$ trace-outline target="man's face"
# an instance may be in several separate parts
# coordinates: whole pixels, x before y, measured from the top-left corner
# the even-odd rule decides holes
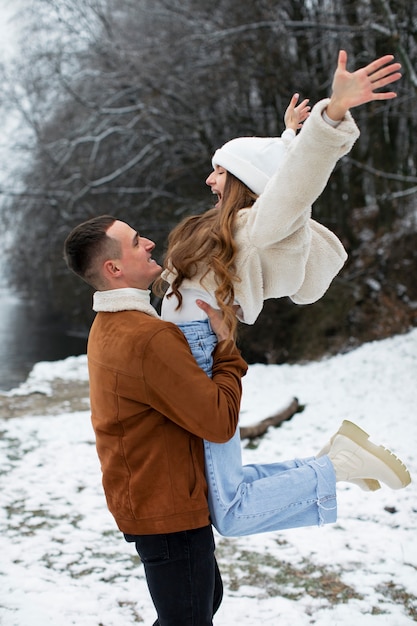
[[[117,240],[121,247],[121,254],[120,259],[114,259],[115,263],[120,271],[120,280],[118,282],[120,287],[129,287],[141,289],[147,289],[152,282],[161,274],[162,269],[152,257],[152,252],[155,247],[155,243],[150,240],[140,236],[134,229],[124,222],[116,220],[107,231],[107,235]]]

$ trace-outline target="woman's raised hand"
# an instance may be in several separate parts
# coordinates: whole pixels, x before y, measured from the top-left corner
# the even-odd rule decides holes
[[[309,99],[305,99],[299,104],[297,104],[299,99],[299,94],[295,93],[292,97],[284,115],[284,122],[286,128],[290,128],[296,131],[302,127],[302,123],[309,117],[310,113]]]
[[[401,78],[400,63],[394,62],[394,55],[386,55],[375,60],[366,66],[353,72],[348,72],[346,68],[347,62],[347,52],[342,49],[339,53],[337,68],[334,75],[332,86],[332,93],[326,113],[332,120],[341,120],[349,109],[375,100],[385,100],[395,98],[397,92],[390,91],[376,92],[376,90],[397,81]]]

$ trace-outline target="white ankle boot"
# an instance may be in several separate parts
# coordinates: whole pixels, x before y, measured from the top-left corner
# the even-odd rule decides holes
[[[408,485],[412,480],[406,467],[393,453],[382,446],[375,445],[370,441],[367,433],[351,422],[345,420],[337,433],[332,437],[327,454],[333,464],[337,481],[353,482],[368,490],[375,490],[375,483],[381,481],[392,489],[400,489]]]
[[[352,423],[345,420],[335,435],[332,436],[330,440],[320,451],[317,455],[317,458],[328,454],[335,438],[338,435],[344,435],[348,436],[350,431],[348,425]],[[363,491],[375,491],[381,488],[379,481],[372,479],[359,479],[355,480],[350,480],[349,482],[353,483],[360,487]]]

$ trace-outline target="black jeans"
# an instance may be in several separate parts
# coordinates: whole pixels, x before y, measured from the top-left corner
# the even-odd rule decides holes
[[[158,617],[153,626],[212,626],[212,617],[221,604],[223,593],[222,580],[214,554],[215,548],[212,526],[176,533],[153,535],[124,535],[127,542],[133,542],[144,566],[148,586]]]

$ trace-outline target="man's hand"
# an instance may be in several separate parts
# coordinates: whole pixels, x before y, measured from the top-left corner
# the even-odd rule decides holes
[[[231,339],[230,329],[226,325],[224,321],[222,312],[218,309],[213,308],[207,303],[201,300],[196,300],[197,305],[206,313],[210,321],[210,324],[212,329],[216,335],[219,342],[225,340]]]
[[[295,93],[292,97],[290,103],[285,112],[284,119],[285,127],[292,129],[296,131],[302,127],[302,123],[309,117],[311,108],[308,104],[309,100],[307,99],[303,100],[297,107],[297,103],[299,98],[299,94]]]
[[[340,49],[338,63],[334,76],[330,101],[326,111],[328,116],[335,121],[341,120],[349,109],[374,100],[385,100],[395,98],[397,94],[393,91],[381,92],[375,92],[375,90],[397,81],[402,77],[400,71],[401,65],[393,62],[393,55],[386,55],[372,62],[366,66],[352,73],[346,70],[347,60],[347,52]]]

